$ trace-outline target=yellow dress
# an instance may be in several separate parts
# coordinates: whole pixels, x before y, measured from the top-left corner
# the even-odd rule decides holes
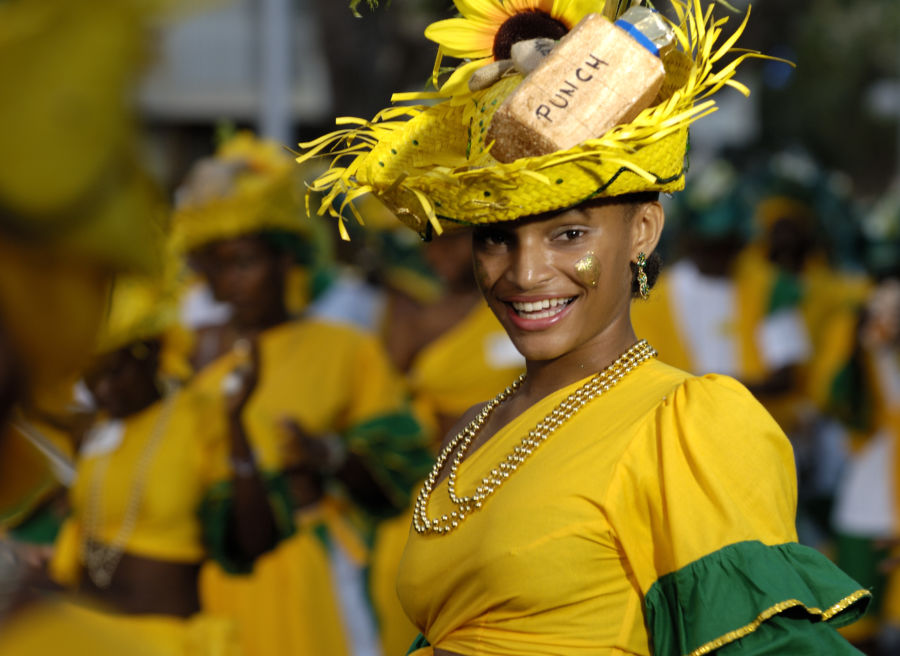
[[[722,376],[695,377],[652,360],[631,372],[612,390],[596,398],[548,438],[485,503],[450,534],[423,536],[411,531],[401,566],[397,589],[405,609],[431,645],[463,654],[493,656],[567,654],[705,654],[722,645],[735,645],[744,654],[827,654],[852,653],[831,626],[854,620],[865,605],[868,594],[815,551],[798,545],[793,524],[796,494],[791,446],[772,419],[739,383]],[[546,397],[502,429],[461,464],[456,484],[460,494],[468,494],[546,414],[585,380]],[[435,488],[428,510],[430,517],[451,512],[445,480]],[[794,642],[776,642],[783,633],[809,646],[794,650]],[[829,624],[791,621],[788,616],[830,620]],[[774,652],[758,649],[772,642]]]
[[[400,513],[407,507],[412,486],[423,476],[430,462],[426,442],[408,407],[405,385],[392,367],[377,340],[347,325],[305,319],[273,328],[260,335],[260,381],[244,412],[244,423],[258,462],[266,472],[280,471],[285,436],[279,422],[286,417],[294,420],[311,436],[339,435],[345,442],[348,450],[364,458]],[[243,647],[247,656],[273,656],[283,654],[325,654],[337,656],[348,653],[348,632],[330,568],[331,554],[336,548],[359,568],[368,566],[374,521],[338,489],[332,489],[322,503],[296,517],[298,531],[256,562],[251,576],[232,576],[216,565],[208,565],[202,574],[201,593],[205,608],[234,618],[240,626]],[[238,362],[230,352],[200,372],[194,384],[215,392]],[[377,606],[370,611],[381,621]]]
[[[200,563],[208,556],[198,512],[212,483],[227,475],[227,453],[221,426],[216,424],[222,410],[194,390],[185,389],[120,422],[104,424],[104,430],[95,429],[87,435],[77,467],[77,477],[70,491],[72,510],[57,539],[49,571],[63,585],[75,586],[84,567],[84,545],[89,534],[106,546],[120,542],[126,554],[186,564]],[[142,615],[114,615],[82,607],[65,611],[96,628],[99,635],[129,634],[133,640],[153,648],[148,651],[168,656],[195,656],[239,653],[234,625],[224,619],[203,612],[187,620],[172,616]],[[129,515],[134,517],[133,531],[127,529]]]
[[[487,304],[481,299],[463,320],[423,348],[414,358],[407,376],[414,405],[419,417],[430,424],[450,419],[453,423],[471,407],[499,393],[524,371],[524,361]],[[373,593],[379,597],[379,607],[382,612],[382,645],[384,655],[403,653],[417,633],[417,629],[405,616],[396,594],[396,575],[412,516],[410,512],[378,525],[373,552]],[[442,437],[436,429],[432,436],[437,443]]]
[[[524,371],[524,360],[512,344],[501,325],[485,302],[481,300],[463,320],[423,348],[413,359],[407,377],[416,409],[425,416],[459,418],[472,406],[496,395]]]

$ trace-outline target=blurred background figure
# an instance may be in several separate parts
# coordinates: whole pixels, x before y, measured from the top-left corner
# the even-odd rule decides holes
[[[821,362],[816,374],[822,407],[846,429],[849,460],[838,485],[831,519],[836,536],[836,561],[845,571],[857,574],[863,584],[872,587],[874,606],[868,616],[849,636],[869,646],[873,653],[890,654],[900,649],[900,584],[894,550],[900,530],[898,471],[900,460],[897,447],[900,394],[900,350],[900,262],[897,233],[900,222],[900,204],[895,193],[885,197],[864,220],[870,242],[865,250],[867,265],[877,283],[848,311],[824,324]]]
[[[121,271],[148,271],[157,267],[165,214],[163,196],[146,171],[140,147],[132,95],[137,74],[147,60],[149,24],[160,3],[120,3],[17,0],[0,4],[0,82],[12,92],[0,107],[0,155],[5,163],[0,176],[0,531],[14,529],[15,540],[0,539],[0,622],[4,622],[0,651],[25,655],[51,653],[64,643],[72,654],[120,654],[130,638],[38,594],[26,579],[23,563],[40,564],[47,553],[33,546],[52,541],[59,520],[54,500],[64,497],[62,488],[72,483],[74,445],[67,433],[79,423],[72,415],[73,386],[90,357],[105,314],[112,276]],[[157,653],[150,646],[140,652]]]
[[[115,283],[110,311],[94,360],[86,374],[86,384],[96,402],[97,416],[81,440],[75,482],[70,492],[71,512],[58,537],[49,570],[55,580],[76,591],[82,599],[110,612],[99,619],[129,632],[137,642],[154,645],[165,653],[174,655],[236,653],[238,636],[227,620],[200,613],[198,580],[201,564],[209,557],[220,557],[225,564],[242,563],[247,568],[258,555],[275,545],[277,512],[270,507],[264,484],[256,470],[238,476],[229,470],[229,456],[249,450],[244,432],[229,429],[253,390],[250,379],[227,402],[178,385],[189,371],[181,355],[166,343],[165,336],[177,317],[173,280],[120,277]],[[224,499],[221,488],[233,478],[233,496]]]
[[[213,158],[199,161],[179,191],[173,229],[173,247],[194,257],[215,298],[230,306],[228,321],[197,333],[193,360],[200,368],[190,386],[218,395],[245,363],[244,344],[251,343],[259,356],[254,365],[255,391],[239,415],[250,446],[245,454],[232,453],[234,474],[259,466],[273,495],[280,495],[289,504],[296,529],[276,550],[260,559],[249,575],[235,577],[221,567],[209,566],[203,574],[202,593],[204,607],[237,621],[245,654],[318,653],[380,653],[374,571],[370,570],[371,545],[378,522],[407,510],[413,485],[431,462],[424,435],[409,406],[405,386],[376,339],[347,324],[323,320],[290,311],[286,293],[296,254],[309,248],[295,164],[277,145],[242,132],[222,144]]]

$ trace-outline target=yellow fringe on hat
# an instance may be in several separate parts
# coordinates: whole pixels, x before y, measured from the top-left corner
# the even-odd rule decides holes
[[[452,227],[504,221],[574,206],[588,199],[644,191],[672,192],[683,188],[688,125],[717,109],[711,96],[727,85],[747,95],[748,89],[733,77],[738,66],[749,57],[765,57],[757,52],[735,50],[734,45],[746,26],[750,11],[732,34],[720,42],[728,18],[714,19],[711,4],[704,13],[699,0],[670,0],[678,21],[673,25],[679,47],[662,56],[667,76],[656,103],[629,122],[571,149],[503,164],[493,158],[484,138],[494,111],[522,80],[521,76],[506,77],[487,89],[444,101],[434,106],[396,106],[381,111],[370,121],[353,118],[338,118],[337,125],[347,127],[300,146],[307,150],[296,160],[301,163],[315,157],[331,157],[330,168],[310,185],[311,191],[325,194],[319,210],[339,219],[342,238],[348,238],[342,219],[347,209],[362,223],[352,201],[372,192],[407,225],[426,237]],[[430,96],[435,94],[395,94],[394,101]],[[718,70],[713,70],[727,55],[740,53]]]

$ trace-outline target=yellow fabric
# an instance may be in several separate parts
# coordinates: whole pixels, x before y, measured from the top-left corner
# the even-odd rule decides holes
[[[277,142],[258,138],[248,131],[241,131],[220,145],[214,156],[198,162],[179,191],[177,207],[173,217],[171,245],[176,252],[186,253],[212,242],[268,230],[275,230],[309,234],[313,226],[302,217],[302,185],[298,169]]]
[[[376,339],[345,325],[305,320],[287,323],[264,332],[259,339],[261,363],[259,385],[244,410],[244,423],[261,467],[274,472],[283,466],[282,450],[286,436],[278,423],[287,416],[295,421],[312,437],[340,433],[371,418],[404,409],[406,389]],[[246,656],[279,656],[283,654],[347,654],[347,647],[331,577],[326,549],[318,538],[303,529],[256,562],[252,576],[230,577],[215,565],[206,566],[200,583],[204,607],[236,619],[241,628],[242,643]],[[199,373],[196,383],[214,393],[237,362],[235,354],[228,353]],[[358,552],[359,544],[347,535],[348,525],[332,518],[324,522],[330,538],[340,542],[342,547],[367,559],[371,554]]]
[[[113,282],[109,307],[96,349],[98,353],[108,353],[138,341],[159,337],[175,324],[178,318],[177,283],[177,273],[180,263],[173,258],[166,262],[165,272],[156,276],[134,275],[119,275]]]
[[[45,656],[64,653],[68,656],[184,656],[241,656],[234,628],[227,620],[206,614],[199,614],[187,620],[169,616],[135,615],[116,615],[68,602],[45,602],[14,617],[10,624],[5,624],[0,635],[0,653],[18,656]]]
[[[420,631],[406,615],[397,596],[397,578],[402,554],[412,520],[412,507],[402,515],[380,522],[376,530],[369,568],[369,581],[373,604],[377,610],[378,625],[380,633],[382,652],[385,656],[404,655]]]
[[[121,444],[111,453],[79,458],[76,483],[70,490],[72,512],[58,538],[51,569],[58,581],[68,584],[76,582],[81,566],[81,548],[91,527],[85,525],[92,502],[91,488],[100,468],[104,467],[99,507],[93,516],[102,518],[102,524],[96,528],[95,539],[106,544],[114,544],[130,502],[137,477],[138,464],[148,442],[160,428],[165,432],[150,461],[135,525],[124,546],[126,552],[147,558],[192,563],[202,561],[206,554],[202,539],[202,526],[196,513],[209,485],[229,475],[222,408],[212,399],[188,387],[173,400],[168,419],[165,399],[124,421],[125,430]]]
[[[405,387],[376,340],[349,326],[321,321],[303,320],[288,322],[264,332],[259,338],[260,364],[260,380],[243,413],[244,424],[262,468],[269,471],[279,471],[283,465],[282,449],[286,436],[279,423],[286,418],[294,419],[308,434],[313,436],[340,433],[365,420],[401,409],[405,398]],[[211,396],[221,394],[222,381],[241,361],[241,355],[230,352],[217,359],[200,372],[192,385],[202,389]]]
[[[58,395],[71,395],[71,388],[60,390],[60,382],[74,380],[89,360],[107,307],[110,275],[98,265],[42,247],[19,244],[0,235],[0,311],[4,330],[14,345],[27,376],[25,395],[30,403],[40,406],[57,408],[63,405]]]
[[[0,527],[16,526],[51,495],[61,489],[61,484],[54,474],[46,458],[19,430],[8,424],[0,429]],[[68,434],[44,422],[31,419],[30,423],[62,454],[71,458],[74,450],[71,438]]]
[[[514,349],[501,325],[485,302],[481,302],[461,321],[422,349],[414,358],[407,376],[416,409],[426,416],[457,418],[472,406],[496,395],[524,371],[524,358],[510,365],[508,355],[503,363],[492,361],[490,353],[500,343],[505,354]]]
[[[423,537],[411,530],[398,581],[398,591],[405,609],[433,646],[461,653],[497,656],[544,654],[650,654],[642,610],[642,597],[657,579],[727,545],[750,539],[774,545],[795,540],[796,481],[790,444],[773,420],[743,387],[730,378],[712,375],[698,378],[652,360],[632,372],[607,394],[595,399],[553,434],[478,510],[450,535]],[[545,398],[511,422],[464,461],[458,472],[457,490],[469,495],[478,483],[546,413],[580,385],[584,380]],[[435,489],[428,509],[430,516],[451,512],[445,481]]]
[[[139,164],[137,124],[130,100],[139,68],[146,63],[149,20],[158,3],[126,0],[112,4],[103,0],[19,0],[0,4],[0,87],[14,90],[0,107],[0,158],[5,163],[0,179],[0,232],[20,238],[22,243],[48,245],[120,268],[152,268],[156,262],[157,223],[165,218],[161,196]]]
[[[301,531],[280,544],[274,551],[263,556],[255,563],[253,574],[248,576],[229,576],[215,563],[210,562],[203,568],[200,581],[201,595],[204,609],[214,614],[231,618],[238,624],[242,651],[247,656],[280,656],[286,654],[319,654],[332,656],[349,656],[345,635],[333,589],[327,550],[319,538],[309,532]]]

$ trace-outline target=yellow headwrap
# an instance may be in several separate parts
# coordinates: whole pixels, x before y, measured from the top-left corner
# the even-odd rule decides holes
[[[257,139],[251,132],[241,131],[222,144],[213,157],[202,160],[195,165],[184,184],[178,191],[172,229],[172,245],[176,252],[187,253],[211,242],[269,230],[306,234],[312,229],[302,210],[302,184],[298,170],[282,146],[273,141]]]
[[[717,70],[746,25],[746,17],[734,33],[721,41],[727,18],[714,19],[711,5],[704,13],[699,0],[671,0],[677,46],[661,56],[667,76],[654,103],[635,118],[571,149],[502,164],[491,156],[485,138],[493,113],[522,81],[521,74],[504,77],[484,90],[470,92],[467,83],[473,71],[491,60],[491,46],[503,23],[518,12],[541,11],[569,28],[590,12],[618,15],[604,0],[526,0],[510,3],[493,0],[455,0],[462,17],[436,23],[425,34],[440,43],[436,72],[443,54],[472,60],[459,66],[441,90],[433,94],[395,94],[393,101],[430,98],[443,99],[434,106],[396,106],[380,111],[372,121],[340,117],[336,124],[347,127],[301,146],[307,150],[297,161],[322,156],[332,157],[330,169],[316,180],[311,189],[325,193],[320,211],[339,218],[344,238],[343,213],[346,208],[356,214],[352,201],[371,192],[409,226],[424,235],[459,226],[504,221],[570,207],[591,198],[645,191],[675,192],[684,186],[684,161],[689,123],[716,110],[711,95],[727,84],[746,94],[748,90],[732,78],[739,63],[758,53],[744,52]]]

